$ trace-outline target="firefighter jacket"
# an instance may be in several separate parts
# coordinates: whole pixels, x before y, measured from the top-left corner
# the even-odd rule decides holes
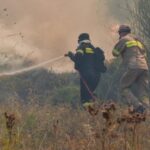
[[[146,59],[146,51],[142,42],[137,38],[130,34],[125,35],[127,36],[123,36],[115,46],[112,52],[112,54],[116,57],[121,56],[123,61],[123,65],[127,67],[127,68],[134,69],[141,69],[148,70],[148,65]]]
[[[75,67],[75,69],[79,71],[81,73],[85,73],[90,72],[97,73],[104,72],[106,71],[106,67],[104,65],[104,61],[105,59],[103,51],[99,48],[95,48],[91,43],[81,43],[76,50],[76,53],[74,57]]]

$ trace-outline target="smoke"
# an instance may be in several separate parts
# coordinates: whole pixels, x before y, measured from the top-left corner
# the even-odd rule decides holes
[[[129,15],[129,10],[127,8],[128,3],[130,6],[131,6],[133,2],[132,0],[105,0],[107,1],[107,5],[109,8],[109,12],[112,16],[113,17],[118,20],[122,22],[125,22],[126,23],[128,19],[128,17],[130,14]]]
[[[113,46],[114,42],[114,34],[111,34],[111,26],[118,23],[118,20],[113,18],[109,13],[109,9],[105,0],[60,0],[50,1],[36,0],[12,0],[14,1],[6,0],[0,0],[0,28],[1,32],[0,37],[0,55],[2,53],[13,54],[21,56],[20,60],[18,60],[17,65],[19,62],[22,66],[21,60],[23,58],[29,59],[30,61],[37,62],[46,60],[54,57],[63,55],[65,53],[70,50],[74,51],[77,45],[77,38],[79,34],[83,32],[87,32],[90,34],[92,42],[97,46],[99,46],[104,49],[107,59],[111,59],[111,50]],[[67,60],[57,64],[52,64],[56,68],[62,68],[62,71],[70,68],[71,63]],[[16,64],[15,59],[12,64]],[[62,67],[62,63],[66,67]]]

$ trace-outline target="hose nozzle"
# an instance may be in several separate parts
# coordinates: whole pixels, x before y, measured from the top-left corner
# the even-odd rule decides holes
[[[70,56],[68,54],[68,53],[63,55],[66,57]]]

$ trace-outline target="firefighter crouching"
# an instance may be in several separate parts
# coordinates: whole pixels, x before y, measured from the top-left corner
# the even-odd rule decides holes
[[[146,59],[146,51],[144,46],[142,42],[136,37],[132,35],[131,34],[131,29],[129,26],[125,25],[121,25],[118,31],[120,37],[118,42],[115,46],[112,53],[115,57],[122,56],[123,66],[125,66],[125,70],[126,70],[123,75],[120,82],[120,92],[121,100],[127,104],[132,107],[135,112],[144,113],[145,109],[145,108],[149,107],[149,89],[148,70],[148,65]],[[132,87],[135,86],[136,90],[135,89],[133,93]]]
[[[80,91],[81,103],[82,103],[84,107],[88,107],[88,105],[92,105],[94,100],[95,100],[95,96],[94,92],[99,82],[101,73],[106,71],[106,66],[105,68],[104,61],[105,59],[103,51],[99,48],[95,48],[91,43],[90,39],[89,34],[85,33],[83,33],[79,35],[78,40],[78,46],[75,54],[71,52],[68,52],[67,56],[69,56],[72,61],[73,61],[75,65],[75,69],[79,72],[80,76]]]

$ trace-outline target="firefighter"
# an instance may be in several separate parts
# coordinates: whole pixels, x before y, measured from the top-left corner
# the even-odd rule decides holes
[[[149,107],[149,95],[148,93],[149,89],[148,70],[148,66],[146,58],[146,51],[144,45],[141,41],[141,40],[131,34],[131,28],[127,25],[121,25],[118,30],[119,36],[119,40],[118,42],[115,46],[112,52],[113,56],[117,57],[121,55],[123,66],[125,67],[125,71],[121,79],[120,84],[120,92],[121,100],[133,108],[133,111],[143,113],[145,110],[145,108]],[[134,92],[133,90],[133,86],[135,87]]]
[[[101,73],[106,71],[106,68],[104,64],[105,57],[104,56],[104,52],[99,48],[95,48],[91,43],[91,41],[88,33],[83,33],[79,35],[78,40],[78,46],[75,54],[71,52],[68,52],[68,55],[75,65],[75,69],[79,72],[80,76],[80,92],[81,102],[85,107],[88,105],[92,104],[92,103],[95,99],[95,97],[94,92],[99,82]]]

